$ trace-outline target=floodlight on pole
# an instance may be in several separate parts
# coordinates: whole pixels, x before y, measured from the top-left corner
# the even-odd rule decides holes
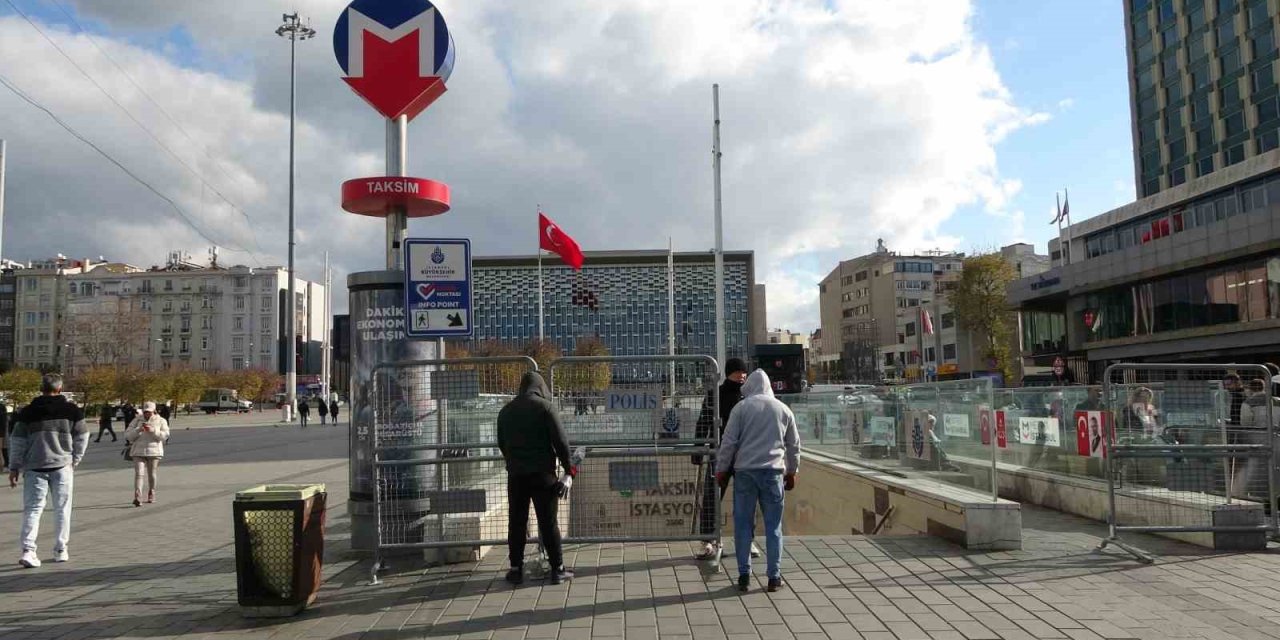
[[[288,296],[286,308],[287,344],[286,369],[286,420],[291,420],[296,410],[297,343],[296,331],[297,319],[295,283],[295,127],[296,103],[296,41],[313,38],[316,34],[315,30],[301,23],[297,12],[282,15],[283,24],[276,29],[276,35],[290,40],[290,97],[288,215]]]

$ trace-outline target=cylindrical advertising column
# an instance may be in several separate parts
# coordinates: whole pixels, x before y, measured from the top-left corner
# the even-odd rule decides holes
[[[419,437],[432,441],[435,437],[434,421],[427,430],[425,419],[436,411],[428,396],[425,371],[404,371],[380,377],[379,384],[391,387],[379,390],[376,399],[373,392],[373,370],[379,364],[409,360],[428,360],[436,358],[436,342],[406,338],[404,327],[404,274],[400,271],[372,271],[349,274],[348,281],[351,335],[350,489],[348,508],[352,527],[351,543],[354,549],[372,550],[376,543],[372,434],[376,402],[382,398],[379,433],[385,445],[392,435],[402,435],[407,445]],[[397,492],[407,495],[432,489],[426,467],[407,467],[396,472],[414,475],[393,482]],[[397,499],[399,508],[412,507],[405,500]],[[426,457],[435,452],[419,452]],[[403,389],[412,384],[413,390]]]

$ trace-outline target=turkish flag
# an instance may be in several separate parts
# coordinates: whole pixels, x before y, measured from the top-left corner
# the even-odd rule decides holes
[[[584,260],[584,255],[576,241],[566,233],[557,225],[539,211],[540,239],[540,248],[558,255],[570,266],[576,270],[581,270]]]

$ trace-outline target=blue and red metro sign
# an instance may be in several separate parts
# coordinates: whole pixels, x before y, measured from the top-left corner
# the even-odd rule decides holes
[[[339,64],[347,76],[343,79],[382,116],[393,119],[404,115],[411,120],[423,111],[442,94],[455,62],[454,42],[438,9],[429,0],[354,0],[342,12],[334,29],[334,50]]]

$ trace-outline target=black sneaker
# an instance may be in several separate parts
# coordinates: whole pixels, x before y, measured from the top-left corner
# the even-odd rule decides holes
[[[772,593],[785,589],[785,583],[782,578],[778,577],[779,578],[770,578],[768,582],[767,591]]]
[[[563,582],[571,580],[574,576],[574,572],[562,566],[559,568],[551,571],[550,576],[550,584],[554,585],[558,585]]]
[[[523,581],[523,576],[522,569],[518,568],[512,568],[506,573],[505,580],[514,585],[520,585]]]
[[[746,592],[749,590],[750,582],[750,575],[741,575],[738,580],[738,590],[742,592]]]

